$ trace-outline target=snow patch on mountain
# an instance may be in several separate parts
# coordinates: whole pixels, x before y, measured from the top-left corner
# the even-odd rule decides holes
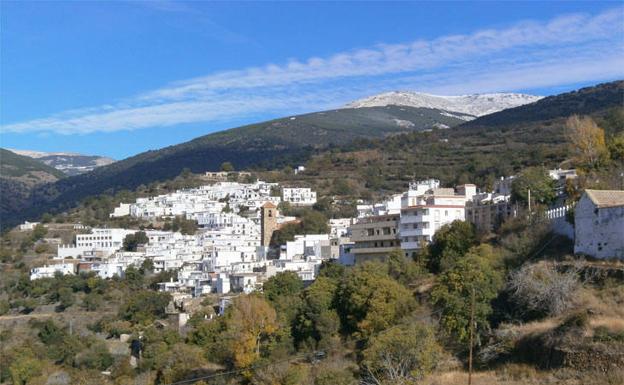
[[[95,168],[108,165],[116,161],[110,158],[92,155],[87,155],[69,152],[46,152],[27,150],[8,149],[17,154],[36,159],[63,172],[67,175],[76,175],[94,170]]]
[[[452,115],[461,119],[466,120],[500,111],[506,109],[516,107],[535,102],[543,98],[541,96],[513,93],[498,93],[478,94],[454,96],[443,96],[405,91],[393,91],[372,96],[349,103],[343,108],[381,107],[391,105],[406,106],[418,108],[427,108],[443,110],[450,114],[455,113],[466,114],[462,116]]]

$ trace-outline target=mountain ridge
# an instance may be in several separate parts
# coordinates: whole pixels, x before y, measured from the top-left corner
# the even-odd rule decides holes
[[[347,104],[345,108],[383,107],[389,105],[406,106],[420,108],[430,108],[444,110],[450,113],[459,113],[472,116],[474,118],[535,102],[544,97],[517,93],[493,93],[447,96],[429,94],[410,91],[391,91],[356,100]]]

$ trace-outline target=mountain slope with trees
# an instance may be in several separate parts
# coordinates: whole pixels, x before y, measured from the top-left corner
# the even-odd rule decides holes
[[[606,126],[607,133],[615,132],[622,123],[620,109],[624,98],[624,81],[618,81],[542,99],[535,103],[488,115],[449,129],[434,128],[440,115],[437,111],[395,106],[336,110],[296,116],[238,128],[209,135],[178,145],[155,151],[149,151],[91,172],[37,188],[30,196],[2,213],[9,225],[27,218],[35,218],[45,211],[62,211],[88,196],[135,188],[141,185],[173,178],[187,168],[195,173],[218,169],[223,162],[231,162],[237,169],[272,170],[295,166],[309,161],[309,171],[302,176],[314,184],[331,183],[335,177],[346,178],[343,182],[359,185],[373,191],[399,191],[410,179],[432,176],[447,182],[475,182],[486,184],[496,177],[509,174],[521,167],[531,165],[557,165],[569,157],[563,133],[566,118],[575,113],[589,114]],[[420,125],[407,128],[405,121],[413,121],[420,117]],[[442,123],[448,126],[459,123],[457,119]]]

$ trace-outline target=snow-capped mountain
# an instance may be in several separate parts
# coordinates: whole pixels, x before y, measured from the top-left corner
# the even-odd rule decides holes
[[[17,154],[39,160],[40,161],[61,171],[67,175],[75,175],[91,171],[95,168],[113,163],[116,161],[110,158],[92,155],[85,155],[76,153],[64,152],[46,152],[26,150],[22,150],[8,149]]]
[[[531,95],[512,93],[499,93],[479,94],[455,96],[442,96],[405,91],[392,91],[357,100],[346,105],[345,108],[380,107],[389,105],[408,106],[418,108],[428,108],[448,111],[450,113],[457,113],[466,114],[461,119],[468,120],[472,119],[466,115],[477,117],[535,102],[543,97]]]

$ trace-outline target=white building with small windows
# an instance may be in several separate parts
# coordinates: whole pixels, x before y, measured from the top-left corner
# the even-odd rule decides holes
[[[624,259],[624,190],[585,190],[585,192],[575,207],[575,243],[574,252],[598,258],[613,258]]]
[[[132,230],[117,228],[108,229],[104,228],[93,228],[89,234],[80,234],[76,235],[76,241],[74,245],[59,245],[56,259],[76,258],[85,257],[90,257],[105,258],[122,248],[124,239],[127,235],[136,233],[138,230]]]
[[[476,186],[471,184],[459,186],[457,190],[450,188],[439,188],[438,180],[421,181],[410,185],[410,189],[403,195],[401,203],[401,212],[399,224],[399,235],[401,247],[408,256],[415,253],[426,244],[431,242],[435,233],[443,226],[457,220],[465,221],[465,210],[466,202],[471,200],[476,193]]]
[[[282,200],[296,206],[310,206],[315,204],[317,200],[317,193],[309,188],[282,188]]]

